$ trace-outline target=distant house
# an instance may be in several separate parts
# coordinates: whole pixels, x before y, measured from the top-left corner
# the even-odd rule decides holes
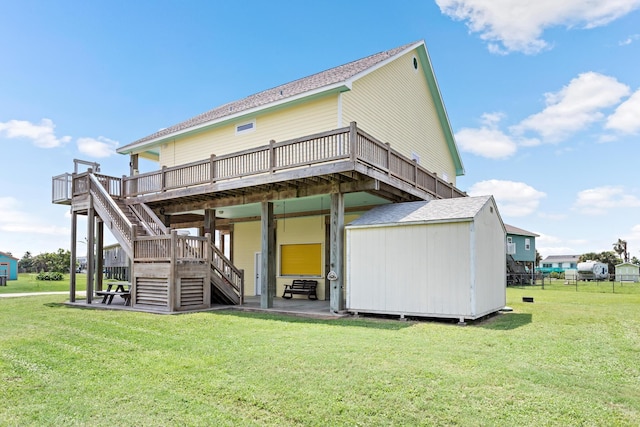
[[[0,276],[7,277],[7,280],[17,280],[18,276],[18,259],[7,253],[0,252]]]
[[[580,255],[548,255],[542,262],[542,266],[537,270],[544,273],[548,273],[555,272],[561,273],[568,269],[577,269],[577,266]]]
[[[533,274],[535,270],[536,254],[535,243],[535,239],[539,235],[511,225],[505,224],[506,234],[507,285],[517,285],[529,283],[533,278]]]
[[[512,256],[515,261],[525,263],[535,263],[536,259],[536,255],[535,238],[540,236],[536,234],[505,223],[507,246],[507,254]]]
[[[640,281],[640,266],[630,263],[626,262],[615,266],[615,280],[621,282],[625,281],[630,282],[636,282]]]

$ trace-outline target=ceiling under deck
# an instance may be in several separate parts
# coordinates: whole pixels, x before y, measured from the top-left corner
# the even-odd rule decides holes
[[[206,186],[199,188],[173,190],[148,198],[144,197],[140,199],[157,212],[172,215],[191,214],[202,215],[205,209],[216,209],[216,218],[236,219],[260,217],[261,202],[270,201],[274,203],[274,214],[279,215],[295,214],[300,215],[306,213],[314,214],[330,209],[330,193],[339,191],[345,194],[345,209],[351,211],[381,204],[419,199],[372,178],[354,171],[317,176],[305,177],[255,185],[254,180],[247,180],[247,186],[238,185],[234,188],[229,188],[218,191],[206,191]],[[240,185],[244,179],[238,179]]]

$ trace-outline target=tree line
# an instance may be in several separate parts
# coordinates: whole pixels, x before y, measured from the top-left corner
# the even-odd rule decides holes
[[[28,250],[18,262],[18,268],[19,272],[29,273],[56,272],[65,274],[70,272],[71,255],[69,250],[58,249],[58,252],[44,253],[34,256]]]

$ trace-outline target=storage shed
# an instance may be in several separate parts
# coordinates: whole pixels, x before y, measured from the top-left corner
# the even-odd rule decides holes
[[[640,281],[640,266],[631,263],[625,262],[615,266],[615,280],[622,282],[636,282]]]
[[[8,280],[17,280],[18,276],[18,259],[9,254],[0,251],[0,277],[4,277],[6,279],[0,279],[5,281]]]
[[[345,227],[346,233],[346,299],[347,310],[354,313],[369,313],[424,317],[454,318],[460,321],[476,319],[502,309],[506,304],[505,228],[492,195],[393,204],[376,207]]]

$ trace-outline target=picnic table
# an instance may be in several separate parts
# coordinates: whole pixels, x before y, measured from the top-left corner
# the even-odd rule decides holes
[[[129,282],[106,282],[107,286],[106,290],[96,291],[96,295],[103,297],[101,303],[109,305],[112,303],[114,296],[121,296],[125,301],[126,306],[130,305],[130,299],[131,295],[130,286],[131,286]]]

